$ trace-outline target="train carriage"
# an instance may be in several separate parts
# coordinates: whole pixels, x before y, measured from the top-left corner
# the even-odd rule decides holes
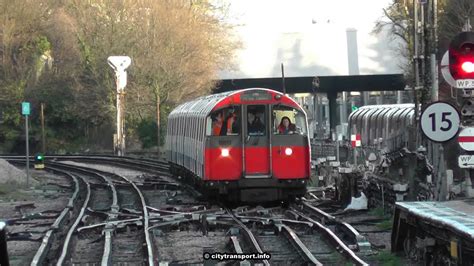
[[[413,123],[414,109],[414,104],[393,104],[391,105],[382,105],[364,106],[351,113],[349,117],[349,134],[361,134],[361,141],[363,146],[368,146],[375,145],[377,141],[390,139],[398,135]]]
[[[255,88],[204,96],[180,105],[171,112],[168,119],[168,129],[166,139],[167,157],[175,174],[188,177],[198,186],[211,195],[222,195],[231,200],[252,202],[253,201],[268,201],[283,200],[304,194],[310,174],[310,148],[307,130],[308,126],[306,114],[302,107],[292,99],[279,92],[267,89]]]

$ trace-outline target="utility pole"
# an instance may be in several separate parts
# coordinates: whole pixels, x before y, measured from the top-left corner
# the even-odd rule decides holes
[[[125,156],[125,146],[124,123],[123,103],[124,101],[124,89],[127,83],[127,72],[125,71],[131,63],[131,58],[127,56],[110,56],[108,59],[108,64],[114,69],[116,76],[116,103],[117,109],[116,134],[116,138],[114,138],[114,150],[117,156]]]
[[[282,79],[282,88],[283,94],[286,94],[285,76],[284,73],[284,67],[283,63],[281,63],[281,67]]]
[[[432,0],[430,5],[431,9],[431,21],[430,25],[432,25],[431,32],[431,50],[430,61],[431,83],[431,101],[438,101],[439,82],[438,77],[438,63],[436,57],[438,50],[438,21],[437,14],[438,10],[437,5],[437,0]]]
[[[413,127],[414,132],[413,136],[415,141],[415,149],[417,149],[419,145],[419,134],[418,132],[420,129],[418,125],[419,117],[419,98],[418,91],[423,88],[420,78],[420,63],[422,56],[420,56],[420,43],[419,39],[420,29],[419,14],[418,16],[419,8],[419,0],[414,0],[413,3],[414,25],[413,31],[414,43],[414,47],[413,62],[414,68],[415,84],[413,90],[413,96],[415,105]],[[409,175],[409,187],[410,187],[408,196],[409,200],[414,200],[416,193],[415,181],[416,177],[416,171],[412,171],[412,174]],[[418,169],[417,160],[414,160],[414,169]],[[423,29],[421,26],[421,32]]]
[[[41,103],[41,109],[40,113],[41,121],[42,141],[42,153],[44,154],[46,153],[45,136],[45,128],[44,111],[44,103]]]

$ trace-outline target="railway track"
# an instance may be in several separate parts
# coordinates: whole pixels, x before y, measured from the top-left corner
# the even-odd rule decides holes
[[[133,182],[124,177],[91,169],[54,162],[49,162],[47,169],[76,178],[76,188],[79,179],[88,190],[81,192],[87,195],[80,210],[73,219],[64,238],[60,233],[55,239],[51,238],[54,229],[53,227],[51,233],[47,233],[42,242],[48,242],[40,248],[33,261],[34,265],[40,265],[46,262],[61,265],[65,263],[100,263],[104,265],[116,263],[138,263],[148,262],[148,265],[154,265],[155,261],[153,251],[153,244],[148,230],[149,224],[149,218],[143,194]],[[137,234],[125,229],[123,234],[114,230],[121,225],[121,217],[119,199],[123,205],[128,205],[130,201],[129,194],[135,194],[136,200],[134,205],[139,205],[135,209],[136,213],[140,213],[139,218],[135,220],[142,233],[135,237]],[[49,248],[44,247],[61,246],[62,248],[58,255]],[[132,255],[124,251],[123,247],[135,247]],[[85,227],[78,228],[79,223],[84,223]],[[117,188],[116,184],[120,184],[122,188]]]
[[[281,233],[276,238],[281,239],[278,241],[273,241],[271,236],[267,237],[270,241],[269,247],[276,245],[277,250],[274,250],[274,254],[282,254],[280,262],[287,261],[289,254],[299,254],[295,259],[295,263],[303,262],[313,264],[321,263],[312,255],[311,251],[298,237],[298,233],[305,234],[304,227],[317,227],[318,234],[317,238],[321,241],[326,241],[326,244],[318,243],[312,243],[309,239],[315,238],[313,229],[313,235],[305,238],[310,242],[309,246],[314,250],[312,251],[321,253],[321,247],[325,246],[327,253],[334,257],[338,253],[343,254],[344,258],[358,265],[368,265],[364,261],[357,257],[353,251],[329,229],[320,223],[314,220],[295,209],[291,210],[293,216],[299,216],[300,219],[309,220],[306,225],[299,224],[297,229],[293,230],[290,225],[282,223],[273,226],[272,230],[276,230]],[[242,229],[246,232],[244,238],[233,237],[229,240],[233,245],[233,250],[236,251],[262,253],[263,251],[261,246],[257,245],[259,243],[248,233],[252,232]],[[245,245],[239,245],[243,242],[252,243],[250,247],[245,248]],[[320,260],[327,263],[331,261],[324,258]],[[154,163],[149,160],[144,166]],[[262,260],[265,265],[268,260]],[[282,236],[286,241],[281,241]],[[134,163],[135,166],[141,163]],[[244,224],[238,224],[240,227]],[[354,229],[351,231],[357,233]],[[278,261],[278,255],[275,259]],[[347,223],[348,228],[351,228]],[[324,254],[319,256],[324,257]]]
[[[240,260],[241,265],[248,265],[256,262],[266,265],[294,263],[315,265],[349,263],[357,265],[369,265],[359,255],[364,253],[365,241],[354,228],[303,200],[287,207],[261,208],[239,208],[232,210],[216,203],[201,201],[194,190],[166,174],[166,165],[151,160],[141,161],[130,158],[115,158],[101,156],[98,160],[81,156],[52,156],[46,166],[71,174],[76,177],[78,183],[83,183],[82,188],[90,186],[90,200],[80,202],[86,205],[82,218],[77,218],[70,224],[68,233],[62,235],[73,235],[70,246],[61,248],[67,255],[49,255],[49,262],[64,256],[66,262],[90,263],[102,262],[106,264],[123,263],[147,263],[151,265],[158,263],[206,263],[203,254],[260,254],[260,258]],[[105,169],[98,170],[99,165],[112,165],[111,169],[126,168],[138,170],[144,174],[131,179]],[[82,254],[76,250],[87,250],[85,245],[94,250],[95,256]],[[81,212],[76,211],[76,217],[80,217]],[[58,244],[64,241],[55,239]]]
[[[331,265],[349,262],[358,265],[368,265],[346,246],[338,237],[333,234],[328,233],[330,230],[302,213],[292,208],[272,208],[250,211],[236,211],[227,210],[230,216],[239,226],[243,228],[246,236],[247,242],[255,246],[255,243],[260,243],[259,249],[267,254],[271,254],[270,264],[282,264],[289,263],[298,265],[301,264],[321,265],[326,264]],[[245,223],[252,224],[250,232]]]
[[[112,201],[110,207],[106,213],[99,211],[97,216],[101,216],[106,215],[106,219],[102,221],[95,221],[95,224],[100,224],[100,227],[93,227],[89,226],[86,230],[81,230],[80,233],[88,234],[92,232],[101,232],[104,236],[104,241],[103,252],[101,260],[101,264],[127,263],[148,262],[148,265],[154,265],[155,261],[153,250],[153,244],[148,230],[149,224],[149,216],[144,197],[140,190],[134,183],[125,177],[93,169],[86,169],[82,167],[61,164],[64,168],[71,170],[94,175],[103,179],[112,192]],[[128,228],[124,230],[115,230],[121,223],[123,214],[120,213],[124,210],[128,210],[140,215],[141,231],[139,234],[133,232]],[[77,248],[73,250],[80,250],[77,261],[83,263],[82,258],[86,258],[90,260],[89,252],[82,253],[85,248]],[[90,206],[91,212],[95,212],[95,206]],[[90,240],[92,235],[90,235],[84,239]],[[119,188],[116,184],[121,184]],[[127,222],[129,217],[125,217]],[[93,233],[92,239],[95,237]],[[55,163],[56,166],[60,164]]]

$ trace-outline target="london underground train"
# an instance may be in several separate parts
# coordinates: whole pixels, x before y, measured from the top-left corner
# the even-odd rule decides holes
[[[173,174],[187,179],[207,195],[220,196],[232,201],[255,202],[285,200],[304,195],[311,171],[310,144],[307,129],[308,125],[305,111],[296,101],[279,92],[270,89],[254,88],[221,93],[201,97],[178,106],[169,114],[166,138],[166,153]]]

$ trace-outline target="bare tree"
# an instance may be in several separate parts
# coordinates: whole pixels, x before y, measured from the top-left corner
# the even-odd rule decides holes
[[[163,1],[150,0],[134,1],[130,0],[112,4],[101,1],[90,1],[86,3],[79,0],[75,0],[77,16],[81,18],[84,39],[92,46],[94,53],[95,65],[100,65],[109,54],[126,54],[132,57],[133,61],[130,71],[131,83],[128,89],[127,101],[134,106],[133,111],[140,116],[150,116],[154,108],[157,125],[157,139],[160,143],[160,110],[163,103],[171,105],[186,99],[204,94],[210,90],[219,70],[227,68],[231,66],[233,52],[238,48],[238,43],[230,34],[231,27],[223,22],[221,15],[224,7],[212,5],[210,1],[185,1],[181,0]]]
[[[227,6],[211,0],[87,0],[0,0],[0,91],[0,102],[11,103],[11,113],[17,112],[16,104],[23,99],[26,88],[35,88],[29,95],[32,101],[50,101],[51,120],[55,123],[71,123],[79,129],[87,132],[89,127],[96,127],[108,121],[113,121],[115,112],[114,81],[113,72],[107,64],[107,57],[111,55],[129,55],[132,59],[132,65],[129,69],[129,83],[127,87],[127,119],[132,121],[155,118],[158,126],[157,136],[158,144],[160,139],[160,116],[164,117],[172,105],[208,92],[217,78],[217,71],[231,67],[233,53],[238,47],[238,43],[231,33],[231,27],[223,20]],[[20,116],[11,116],[17,126]],[[72,132],[69,137],[78,136]]]

